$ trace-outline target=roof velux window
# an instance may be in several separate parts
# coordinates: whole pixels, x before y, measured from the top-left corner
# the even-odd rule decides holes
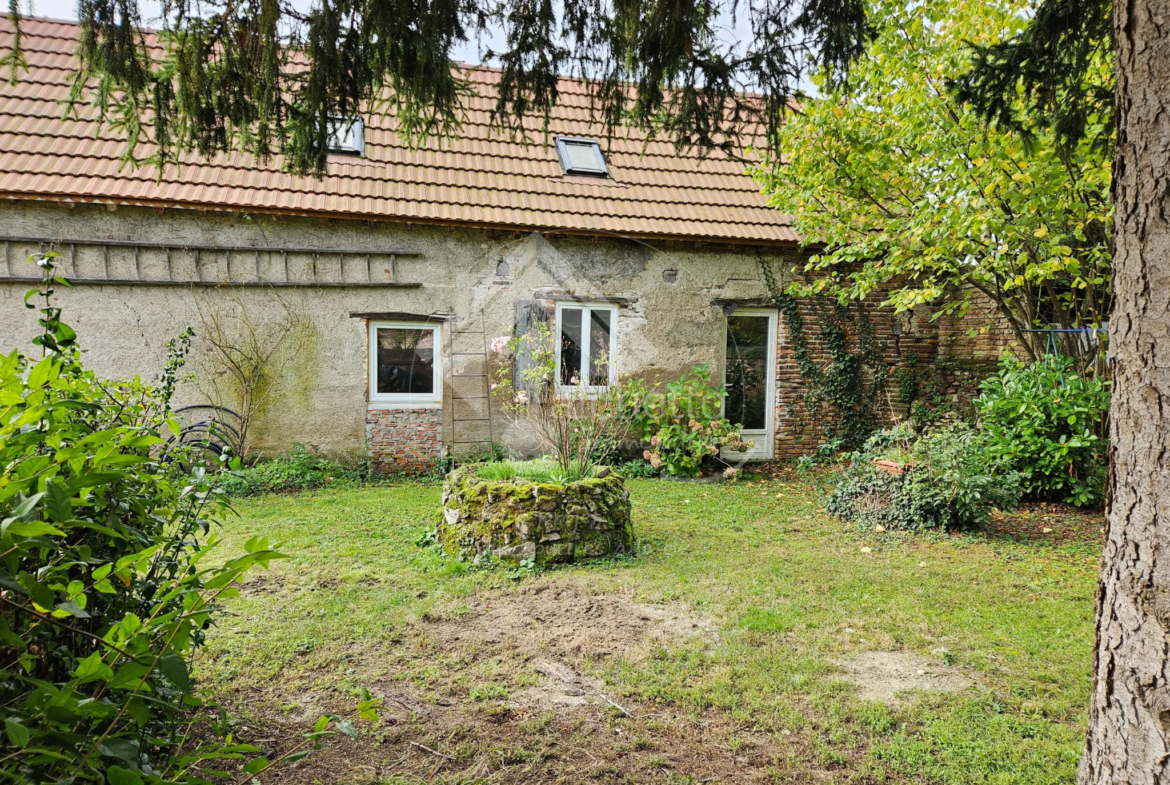
[[[360,117],[346,118],[335,116],[330,116],[329,123],[328,152],[352,155],[364,155],[364,125]]]
[[[597,141],[592,139],[567,137],[558,137],[556,141],[557,151],[563,171],[568,175],[582,175],[600,177],[605,177],[609,176],[604,156]]]

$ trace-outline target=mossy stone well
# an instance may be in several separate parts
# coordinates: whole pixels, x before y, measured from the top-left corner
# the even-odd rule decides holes
[[[635,540],[631,518],[630,496],[622,478],[615,474],[563,484],[542,483],[519,478],[504,481],[486,480],[476,476],[476,466],[465,466],[447,475],[443,491],[443,516],[438,529],[439,541],[451,556],[466,560],[487,554],[513,564],[528,560],[536,564],[579,561],[585,559],[632,552]]]

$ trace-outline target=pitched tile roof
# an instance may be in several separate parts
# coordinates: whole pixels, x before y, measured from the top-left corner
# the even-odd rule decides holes
[[[759,243],[792,243],[798,240],[786,217],[768,206],[742,164],[717,155],[702,159],[692,153],[677,154],[670,142],[646,140],[634,132],[625,132],[609,146],[611,180],[563,175],[551,137],[558,134],[599,138],[602,128],[590,121],[588,99],[581,82],[566,79],[561,83],[562,98],[551,119],[547,143],[534,118],[531,144],[521,144],[489,128],[492,88],[499,75],[494,69],[474,68],[467,73],[482,92],[469,100],[461,134],[410,149],[396,134],[389,116],[365,117],[365,158],[331,156],[325,178],[297,177],[281,172],[279,159],[262,166],[246,154],[204,161],[192,156],[157,183],[154,169],[133,169],[119,162],[125,144],[119,132],[98,128],[92,107],[80,106],[78,119],[63,119],[78,32],[76,23],[28,18],[21,23],[29,70],[20,72],[17,84],[0,86],[0,197],[255,211],[528,230]],[[0,52],[6,51],[14,37],[10,20],[0,18]]]

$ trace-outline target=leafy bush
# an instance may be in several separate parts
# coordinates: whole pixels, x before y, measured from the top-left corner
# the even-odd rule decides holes
[[[1028,366],[1008,355],[1001,363],[1000,373],[984,381],[975,404],[990,452],[998,460],[1005,462],[1021,475],[1025,498],[1044,501],[1061,501],[1079,506],[1098,504],[1103,498],[1106,464],[1106,443],[1102,435],[1109,404],[1108,382],[1100,379],[1086,379],[1075,373],[1072,358],[1047,356]]]
[[[529,480],[540,483],[562,484],[579,480],[581,476],[572,465],[567,473],[558,463],[545,459],[525,461],[500,461],[481,464],[476,470],[476,475],[482,479],[497,481],[506,481],[516,479]]]
[[[723,391],[713,384],[709,365],[695,366],[690,373],[666,385],[664,392],[649,392],[643,380],[630,380],[625,383],[622,399],[634,431],[639,434],[646,446],[643,456],[655,469],[662,468],[671,476],[691,477],[698,476],[703,462],[717,456],[721,446],[735,451],[751,446],[740,437],[741,426],[731,423],[721,416]]]
[[[551,458],[557,462],[565,475],[588,476],[593,468],[613,454],[624,427],[621,384],[592,389],[584,385],[566,387],[558,385],[556,358],[559,344],[546,323],[532,325],[528,332],[514,338],[499,336],[490,344],[497,357],[493,388],[505,411],[518,431],[532,437]],[[604,352],[592,357],[591,364],[608,379],[609,358]]]
[[[234,496],[245,496],[277,492],[308,490],[340,482],[360,482],[368,478],[368,473],[361,469],[349,469],[336,461],[311,453],[299,442],[290,450],[273,459],[259,462],[253,466],[227,473],[221,478],[220,483],[225,492]]]
[[[848,464],[839,471],[825,505],[829,512],[842,518],[864,524],[911,530],[953,527],[975,527],[986,523],[993,509],[1013,509],[1018,502],[1020,491],[1018,475],[989,455],[981,433],[965,425],[959,424],[919,437],[906,425],[879,432],[869,439],[862,450],[848,455]],[[903,474],[889,473],[876,464],[878,460],[890,461],[902,468]]]
[[[237,593],[236,584],[247,571],[281,556],[263,539],[249,539],[242,555],[212,565],[206,557],[219,538],[211,529],[226,503],[201,466],[187,471],[185,456],[164,452],[163,429],[176,433],[179,425],[169,416],[168,381],[157,391],[136,380],[125,384],[102,382],[82,366],[74,331],[60,320],[60,310],[49,306],[52,287],[66,282],[49,277],[44,293],[40,360],[15,351],[0,357],[0,628],[0,717],[8,741],[0,761],[0,780],[25,783],[62,782],[131,785],[207,782],[205,768],[242,767],[239,774],[254,775],[273,765],[256,748],[190,732],[198,705],[188,663],[203,641],[223,601]],[[318,730],[331,734],[328,717]]]

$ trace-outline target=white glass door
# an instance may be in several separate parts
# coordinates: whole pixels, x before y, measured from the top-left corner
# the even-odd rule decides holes
[[[761,309],[737,309],[726,317],[724,383],[727,394],[724,400],[724,416],[733,422],[742,425],[744,438],[753,442],[752,446],[742,452],[723,451],[723,459],[764,460],[772,458],[775,432],[775,384],[777,311]]]

